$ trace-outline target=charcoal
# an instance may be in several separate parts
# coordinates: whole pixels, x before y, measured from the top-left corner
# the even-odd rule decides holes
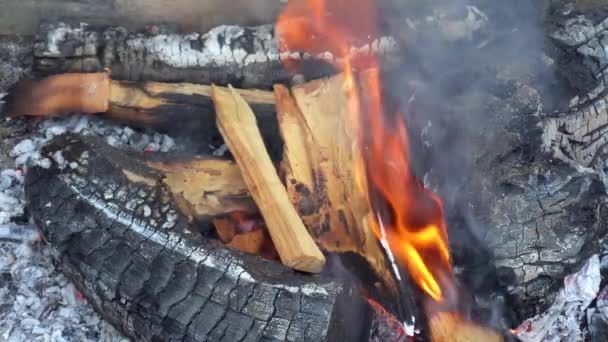
[[[224,335],[237,339],[250,338],[256,340],[264,337],[282,340],[367,340],[365,319],[371,320],[371,309],[356,289],[336,278],[300,274],[275,262],[221,247],[218,242],[194,234],[188,227],[188,220],[181,214],[164,186],[147,184],[130,181],[121,170],[137,169],[153,179],[156,171],[137,164],[138,157],[129,156],[97,139],[69,134],[53,138],[41,153],[53,163],[48,169],[39,165],[31,167],[26,174],[26,195],[29,210],[50,245],[60,267],[98,310],[123,332],[134,339],[143,341],[176,339],[193,341],[220,340]],[[342,317],[355,308],[362,319],[360,329],[353,329]],[[76,167],[64,167],[51,157],[61,150],[66,163],[77,163]],[[128,194],[142,192],[149,195],[131,207]],[[145,204],[161,216],[146,217],[138,209]],[[300,305],[295,306],[278,299],[296,295]],[[113,192],[112,196],[102,195],[109,189]]]

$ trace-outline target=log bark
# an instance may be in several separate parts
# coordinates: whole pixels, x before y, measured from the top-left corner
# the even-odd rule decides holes
[[[280,54],[272,25],[245,27],[225,25],[217,27],[206,33],[179,34],[172,32],[150,32],[142,33],[130,32],[121,27],[97,28],[85,24],[73,25],[55,23],[41,25],[35,47],[35,70],[43,75],[67,72],[91,72],[109,68],[113,79],[136,81],[182,82],[225,85],[230,84],[238,87],[270,89],[274,83],[287,83],[292,76],[282,67],[285,60],[296,60],[302,64],[301,72],[308,80],[334,73],[330,66],[296,51],[289,53]],[[364,54],[374,51],[388,60],[394,60],[396,45],[392,38],[384,37],[362,45],[357,53]],[[330,55],[321,54],[321,58],[334,58]]]
[[[124,152],[92,143],[82,143],[88,139],[69,135],[56,138],[42,152],[50,158],[60,152],[67,163],[75,162],[79,166],[72,168],[56,161],[47,169],[36,167],[29,169],[26,176],[26,195],[29,210],[52,249],[59,266],[72,280],[101,314],[127,335],[137,341],[175,340],[198,341],[254,341],[265,339],[290,341],[308,339],[317,341],[362,340],[369,338],[372,314],[369,307],[357,291],[347,283],[319,276],[303,275],[273,262],[225,248],[193,231],[171,198],[170,192],[163,185],[157,171],[124,156]],[[157,182],[133,181],[124,174],[125,165],[132,163],[129,169]]]
[[[288,197],[284,186],[278,176],[264,145],[254,114],[243,98],[231,87],[223,89],[214,86],[212,94],[217,114],[217,124],[224,139],[234,157],[246,183],[265,221],[275,246],[283,263],[298,270],[309,272],[320,272],[325,264],[325,258],[310,236]]]
[[[41,3],[35,0],[10,0],[2,2],[0,14],[0,31],[4,35],[15,35],[34,36],[40,22],[46,20],[72,20],[76,22],[81,21],[85,18],[89,22],[101,25],[125,25],[130,28],[142,28],[151,23],[168,23],[179,27],[185,30],[207,30],[215,26],[226,24],[232,24],[249,25],[273,22],[283,6],[281,2],[270,0],[237,0],[227,4],[220,0],[139,0],[129,1],[113,0],[101,2],[95,2],[87,0],[77,0],[66,2],[59,0],[52,0]]]
[[[357,159],[360,154],[349,108],[349,100],[343,74],[331,78],[313,81],[292,88],[293,98],[286,87],[279,85],[275,86],[277,113],[281,135],[284,141],[283,161],[281,165],[290,198],[317,243],[325,250],[336,253],[352,253],[362,256],[396,298],[397,287],[384,254],[374,234],[367,224],[370,209],[357,181],[354,167]]]

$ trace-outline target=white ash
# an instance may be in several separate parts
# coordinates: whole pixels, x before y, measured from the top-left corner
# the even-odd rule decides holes
[[[84,116],[74,116],[65,118],[52,118],[44,121],[35,135],[18,143],[11,152],[11,156],[15,158],[16,167],[26,169],[30,166],[36,165],[48,168],[52,164],[50,159],[42,157],[40,153],[41,147],[54,137],[68,132],[72,132],[87,135],[93,134],[104,138],[108,144],[116,147],[123,146],[142,151],[153,152],[166,152],[175,150],[176,146],[175,141],[169,136],[155,132],[137,132],[127,126],[114,125],[100,119]],[[61,166],[65,166],[65,159],[59,154],[52,157]]]
[[[212,153],[213,156],[216,156],[220,157],[225,155],[228,150],[228,146],[226,144],[222,144],[219,148],[215,149]]]
[[[21,216],[24,212],[23,177],[23,173],[16,170],[4,170],[0,172],[0,225],[9,223],[12,218]]]
[[[138,132],[128,127],[109,123],[97,118],[78,116],[47,119],[40,124],[36,133],[15,145],[10,154],[15,160],[15,169],[0,170],[0,341],[105,341],[110,342],[129,341],[109,324],[98,316],[90,305],[83,300],[70,282],[53,265],[49,249],[46,245],[31,242],[38,239],[39,235],[31,224],[23,224],[28,220],[24,215],[25,202],[23,189],[24,175],[28,167],[35,165],[49,167],[53,161],[41,155],[41,147],[55,136],[68,132],[101,136],[112,146],[127,147],[137,150],[151,152],[161,151],[166,152],[176,150],[176,145],[172,137],[154,132]],[[50,156],[60,167],[71,167],[60,152]]]
[[[578,273],[567,276],[564,280],[564,287],[560,292],[551,307],[544,313],[523,322],[516,330],[517,337],[524,342],[537,342],[584,341],[585,332],[581,328],[582,324],[589,316],[586,312],[587,308],[598,295],[601,280],[599,255],[593,255]]]

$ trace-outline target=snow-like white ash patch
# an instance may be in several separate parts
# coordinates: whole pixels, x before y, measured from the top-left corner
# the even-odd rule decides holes
[[[84,116],[73,116],[65,118],[53,118],[43,121],[37,133],[33,136],[18,143],[11,152],[11,156],[15,158],[16,167],[26,169],[30,166],[37,165],[43,167],[50,167],[52,161],[40,155],[41,147],[53,138],[64,133],[71,132],[86,135],[96,135],[105,138],[106,142],[113,146],[123,146],[142,151],[153,152],[166,152],[176,149],[175,141],[167,135],[154,132],[137,132],[127,126],[112,124],[100,119]],[[59,154],[52,156],[61,166],[63,157]]]
[[[48,248],[42,245],[33,245],[28,242],[0,242],[0,340],[10,342],[33,341],[128,341],[111,326],[100,318],[90,305],[83,300],[70,282],[54,268]]]
[[[67,278],[54,267],[48,246],[36,241],[39,235],[34,226],[26,221],[24,195],[24,172],[30,167],[36,165],[48,168],[53,161],[40,155],[42,146],[56,136],[69,132],[103,137],[110,145],[151,152],[176,150],[175,141],[167,135],[154,132],[138,132],[126,126],[113,124],[97,118],[78,116],[47,119],[40,124],[37,132],[15,145],[10,154],[16,160],[14,169],[0,170],[0,341],[16,342],[27,341],[93,341],[120,342],[128,340],[97,314],[93,309],[79,294]],[[50,157],[60,166],[69,167],[61,153],[56,153]]]
[[[516,335],[522,342],[542,342],[577,341],[584,341],[585,332],[580,328],[588,316],[586,312],[587,308],[598,295],[601,280],[600,267],[600,259],[598,255],[594,255],[587,262],[580,271],[564,278],[564,286],[550,308],[544,313],[524,321],[516,330]]]

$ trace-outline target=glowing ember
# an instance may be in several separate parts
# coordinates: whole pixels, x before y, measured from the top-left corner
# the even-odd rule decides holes
[[[263,222],[258,219],[248,217],[246,211],[236,210],[230,213],[231,218],[237,223],[238,231],[240,233],[247,233],[260,228],[260,225],[263,225]]]
[[[447,286],[451,286],[451,270],[447,236],[442,203],[434,193],[424,188],[410,172],[408,139],[403,115],[399,113],[386,117],[377,58],[372,51],[364,58],[351,59],[351,47],[374,39],[378,34],[376,10],[371,0],[357,1],[355,5],[351,0],[339,0],[327,1],[321,0],[295,1],[291,0],[277,22],[277,33],[281,42],[280,51],[300,51],[317,54],[327,50],[334,55],[335,65],[344,73],[350,98],[350,110],[363,152],[355,166],[358,184],[367,197],[374,214],[369,223],[391,258],[395,258],[398,264],[405,266],[421,289],[436,301],[443,301]]]

